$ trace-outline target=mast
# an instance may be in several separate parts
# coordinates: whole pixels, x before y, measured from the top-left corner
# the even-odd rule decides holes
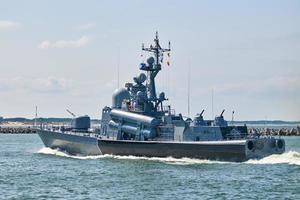
[[[34,123],[34,127],[37,127],[37,106],[35,106],[35,116]]]
[[[213,120],[215,116],[214,115],[214,88],[212,88],[212,94],[211,98],[212,104],[212,118]]]
[[[119,87],[120,83],[119,85],[120,81],[120,49],[118,46],[117,59],[117,88],[119,88]]]
[[[187,98],[188,102],[188,117],[190,117],[190,71],[191,65],[190,67],[190,62],[189,60],[188,73],[188,84],[187,82],[188,86],[188,98],[187,96],[188,100]]]
[[[157,101],[156,89],[155,82],[155,78],[161,69],[161,65],[163,57],[163,53],[171,51],[170,46],[170,41],[168,48],[161,48],[160,44],[159,43],[158,32],[156,32],[156,35],[154,41],[154,46],[150,45],[150,48],[145,48],[143,43],[142,45],[142,50],[145,51],[150,52],[154,54],[154,63],[148,62],[149,66],[143,69],[144,70],[149,72],[150,85],[149,89],[150,93],[150,100],[155,101]],[[148,60],[151,59],[150,57]]]

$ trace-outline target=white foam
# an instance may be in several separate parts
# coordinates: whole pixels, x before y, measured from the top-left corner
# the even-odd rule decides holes
[[[78,159],[86,160],[87,159],[97,159],[102,158],[107,156],[105,155],[89,156],[73,155],[71,155],[66,152],[62,151],[58,149],[53,149],[45,147],[41,149],[36,153],[45,154],[58,156],[71,158]]]
[[[179,165],[184,165],[205,164],[237,164],[239,163],[208,160],[195,159],[189,158],[181,158],[179,159],[171,157],[162,158],[158,157],[145,157],[129,156],[107,155],[88,156],[72,155],[58,149],[45,148],[39,149],[38,153],[45,154],[54,155],[58,156],[71,158],[85,160],[90,160],[107,158],[111,158],[123,160],[141,160],[156,161],[168,164]],[[249,160],[241,164],[285,164],[300,165],[300,153],[295,151],[291,151],[281,154],[277,154],[266,157],[259,160]]]
[[[229,162],[214,161],[210,160],[205,160],[186,158],[181,158],[179,159],[171,157],[162,158],[160,157],[145,157],[127,156],[112,156],[113,158],[117,159],[121,159],[138,160],[142,160],[155,161],[162,162],[167,164],[182,165],[200,164],[215,164],[220,163],[218,164],[227,163]]]
[[[41,149],[36,153],[45,154],[58,156],[84,160],[87,159],[94,159],[111,158],[123,160],[142,160],[155,161],[162,162],[168,164],[183,165],[200,164],[204,164],[229,163],[227,162],[215,161],[186,158],[181,158],[179,159],[171,157],[162,158],[158,157],[146,157],[128,156],[108,155],[86,156],[75,155],[71,155],[66,152],[62,151],[58,149],[53,149],[45,147]]]
[[[263,158],[259,160],[249,160],[244,163],[251,164],[287,164],[296,165],[300,165],[300,153],[295,151],[291,151],[281,154],[276,154]]]

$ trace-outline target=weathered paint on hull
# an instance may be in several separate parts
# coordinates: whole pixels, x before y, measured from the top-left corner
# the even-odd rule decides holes
[[[38,134],[43,142],[45,146],[54,149],[59,149],[67,152],[74,155],[80,154],[81,155],[97,155],[101,154],[101,152],[98,146],[97,139],[97,138],[85,136],[62,133],[44,130],[37,130]]]

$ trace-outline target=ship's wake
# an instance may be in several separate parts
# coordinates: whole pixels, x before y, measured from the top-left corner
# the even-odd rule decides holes
[[[257,160],[249,160],[245,162],[241,163],[210,160],[195,159],[189,158],[178,158],[168,157],[164,158],[156,157],[146,157],[128,156],[106,155],[87,156],[77,155],[71,155],[66,152],[57,149],[45,148],[40,149],[37,153],[41,154],[45,154],[58,156],[76,159],[87,160],[103,159],[107,158],[123,160],[139,160],[152,161],[161,162],[166,164],[181,165],[186,165],[209,164],[283,164],[300,165],[300,153],[296,151],[291,151],[278,155],[273,155]]]
[[[186,165],[195,164],[205,164],[224,163],[228,163],[226,162],[219,161],[205,160],[187,158],[181,158],[179,159],[171,157],[162,158],[158,157],[147,157],[129,156],[125,156],[111,155],[107,154],[103,155],[90,156],[74,155],[68,154],[67,152],[59,150],[60,149],[53,149],[45,147],[41,149],[40,149],[37,153],[64,157],[76,159],[87,160],[93,160],[98,159],[109,158],[123,160],[142,160],[155,161],[162,162],[168,164]]]
[[[287,164],[296,165],[300,165],[300,153],[296,151],[288,151],[288,152],[281,154],[276,154],[257,160],[249,160],[244,163],[251,164]]]
[[[227,162],[211,160],[198,159],[186,158],[179,158],[167,157],[163,158],[159,157],[146,157],[128,156],[116,156],[111,155],[111,157],[116,159],[137,160],[141,160],[152,161],[161,162],[166,164],[181,165],[185,165],[204,164],[216,164],[229,163]]]
[[[68,152],[62,151],[59,149],[53,149],[45,147],[41,149],[36,153],[43,154],[52,155],[64,157],[78,159],[85,160],[89,160],[98,159],[106,157],[105,155],[88,156],[77,155],[73,155],[66,153]]]

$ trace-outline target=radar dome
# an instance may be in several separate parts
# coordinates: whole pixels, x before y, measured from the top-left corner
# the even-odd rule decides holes
[[[159,100],[164,101],[162,100],[166,100],[165,95],[164,91],[163,93],[162,91],[159,95]]]
[[[138,76],[133,78],[134,82],[138,84],[142,84],[147,78],[147,76],[143,73],[142,73]]]
[[[147,60],[148,65],[151,66],[152,66],[155,61],[156,60],[152,57],[149,57]]]
[[[139,75],[139,79],[140,83],[143,83],[147,78],[147,76],[143,73],[142,73]]]
[[[122,103],[125,99],[129,100],[130,99],[130,95],[129,91],[124,88],[120,88],[120,89],[115,90],[112,96],[112,108],[121,108],[122,104]]]

